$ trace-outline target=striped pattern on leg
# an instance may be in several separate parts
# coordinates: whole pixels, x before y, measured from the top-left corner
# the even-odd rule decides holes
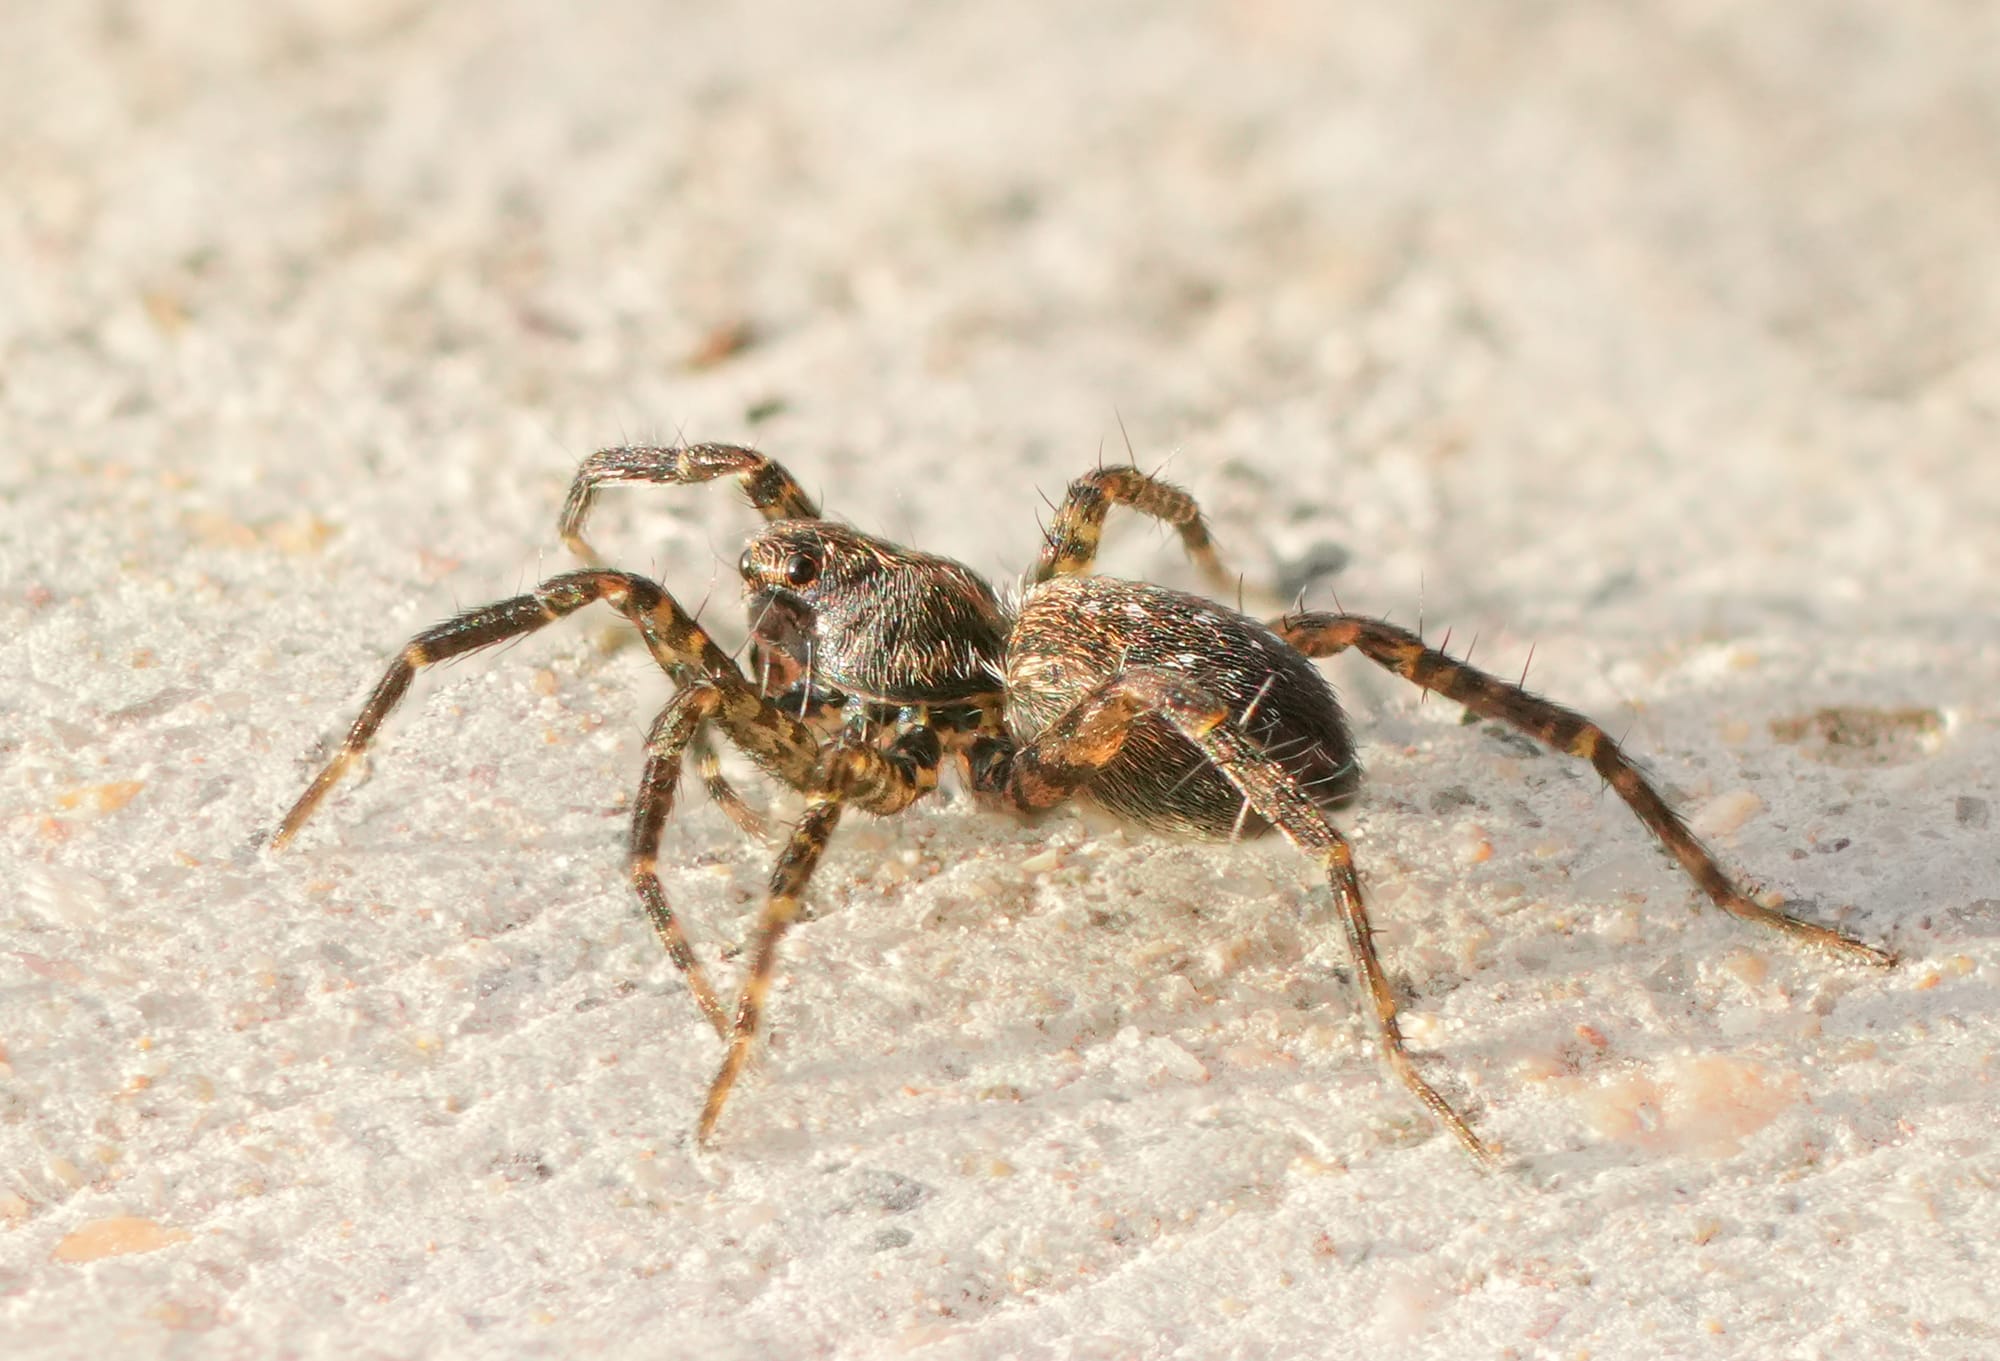
[[[1313,613],[1288,616],[1272,623],[1275,633],[1310,657],[1330,656],[1351,647],[1414,684],[1458,702],[1476,714],[1509,724],[1557,750],[1588,762],[1654,834],[1692,880],[1723,910],[1741,919],[1773,928],[1818,947],[1883,968],[1895,964],[1894,955],[1841,932],[1756,903],[1738,888],[1708,850],[1600,726],[1583,715],[1456,660],[1425,644],[1418,635],[1379,620],[1350,615]]]
[[[725,476],[737,476],[752,506],[769,519],[819,519],[818,507],[784,467],[752,449],[729,444],[698,444],[679,447],[629,446],[603,449],[587,457],[576,472],[557,525],[563,541],[581,560],[595,564],[600,559],[583,535],[583,524],[595,500],[597,488],[606,484],[633,483],[681,485],[701,483]]]
[[[646,762],[634,801],[628,853],[628,873],[635,890],[669,956],[681,972],[700,1010],[721,1038],[728,1039],[729,1023],[718,997],[668,903],[656,869],[663,827],[671,812],[680,774],[683,751],[699,737],[703,726],[721,707],[722,695],[714,686],[700,685],[679,693],[656,718],[648,737]]]
[[[634,574],[589,568],[553,577],[528,594],[472,609],[417,634],[399,652],[353,722],[340,747],[286,815],[271,844],[281,848],[295,836],[328,792],[362,756],[390,711],[403,698],[418,670],[532,633],[596,601],[603,600],[631,619],[640,629],[659,664],[678,680],[719,670],[735,674],[734,665],[658,585]]]
[[[918,727],[901,735],[888,751],[860,744],[843,744],[824,752],[804,813],[788,837],[771,874],[768,899],[752,937],[749,970],[737,999],[726,1055],[711,1084],[697,1128],[697,1141],[708,1144],[730,1093],[750,1057],[765,1012],[776,967],[778,945],[800,914],[804,891],[849,803],[880,816],[900,812],[935,785],[943,747],[934,731]]]
[[[1448,1101],[1421,1076],[1404,1043],[1393,991],[1378,958],[1349,846],[1294,777],[1229,720],[1228,706],[1175,674],[1133,670],[1119,675],[1090,693],[1031,744],[1013,753],[1003,784],[997,783],[1002,761],[989,768],[989,793],[1003,790],[1009,800],[1026,809],[1050,807],[1073,794],[1117,754],[1134,719],[1149,712],[1164,715],[1216,765],[1261,816],[1323,869],[1338,906],[1353,959],[1372,1007],[1383,1051],[1401,1081],[1460,1143],[1485,1165],[1496,1156]]]
[[[1188,554],[1216,590],[1232,589],[1236,579],[1224,568],[1213,547],[1207,525],[1194,499],[1182,490],[1128,465],[1097,469],[1071,482],[1029,580],[1036,583],[1089,570],[1094,560],[1108,508],[1120,503],[1167,523],[1177,530]]]

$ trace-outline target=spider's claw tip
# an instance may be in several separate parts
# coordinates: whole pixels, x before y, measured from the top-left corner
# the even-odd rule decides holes
[[[1860,961],[1873,967],[1884,969],[1895,969],[1902,963],[1900,956],[1891,951],[1849,939],[1845,943],[1845,952],[1859,957]]]

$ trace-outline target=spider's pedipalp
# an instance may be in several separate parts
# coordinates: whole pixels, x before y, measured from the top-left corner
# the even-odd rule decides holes
[[[708,796],[741,831],[754,840],[768,844],[774,839],[769,818],[751,804],[736,790],[723,773],[719,754],[704,733],[698,733],[690,740],[690,749],[694,752],[698,770]]]

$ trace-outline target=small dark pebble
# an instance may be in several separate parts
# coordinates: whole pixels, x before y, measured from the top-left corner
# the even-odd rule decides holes
[[[1476,797],[1462,787],[1453,786],[1434,793],[1430,799],[1430,810],[1435,814],[1445,814],[1459,809],[1478,805]]]
[[[837,1213],[847,1213],[859,1208],[866,1207],[890,1214],[900,1214],[910,1211],[934,1194],[933,1188],[923,1183],[890,1171],[878,1169],[863,1169],[856,1178],[859,1183],[854,1197],[835,1208]]]
[[[1527,758],[1539,758],[1547,754],[1547,748],[1531,737],[1498,723],[1487,723],[1482,729],[1482,733],[1487,739],[1516,756]]]

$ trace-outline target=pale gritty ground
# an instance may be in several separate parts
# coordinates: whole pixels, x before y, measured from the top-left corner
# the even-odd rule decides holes
[[[7,1356],[1984,1357],[2000,1352],[2000,611],[2000,11],[1955,3],[922,6],[312,3],[8,6],[0,34],[0,848],[0,1352]],[[1383,1072],[1357,1013],[1327,894],[1284,847],[1161,844],[1067,814],[1032,829],[977,816],[958,798],[843,832],[786,951],[767,1053],[706,1156],[687,1137],[717,1049],[623,884],[623,811],[663,683],[604,620],[575,624],[421,681],[372,763],[281,857],[260,847],[396,646],[417,628],[568,566],[552,529],[567,473],[589,448],[630,438],[751,439],[781,456],[841,515],[1009,579],[1031,560],[1043,501],[1122,437],[1201,497],[1258,610],[1302,589],[1442,635],[1607,721],[1737,865],[1797,906],[1907,956],[1889,975],[1809,956],[1709,912],[1591,776],[1347,660],[1327,668],[1361,727],[1370,791],[1347,819],[1425,1066],[1518,1162],[1484,1177]],[[599,541],[739,639],[731,568],[750,513],[714,488],[608,497]],[[728,981],[769,859],[692,792],[667,837],[666,882]],[[1171,538],[1130,522],[1112,532],[1106,569],[1192,585]]]

